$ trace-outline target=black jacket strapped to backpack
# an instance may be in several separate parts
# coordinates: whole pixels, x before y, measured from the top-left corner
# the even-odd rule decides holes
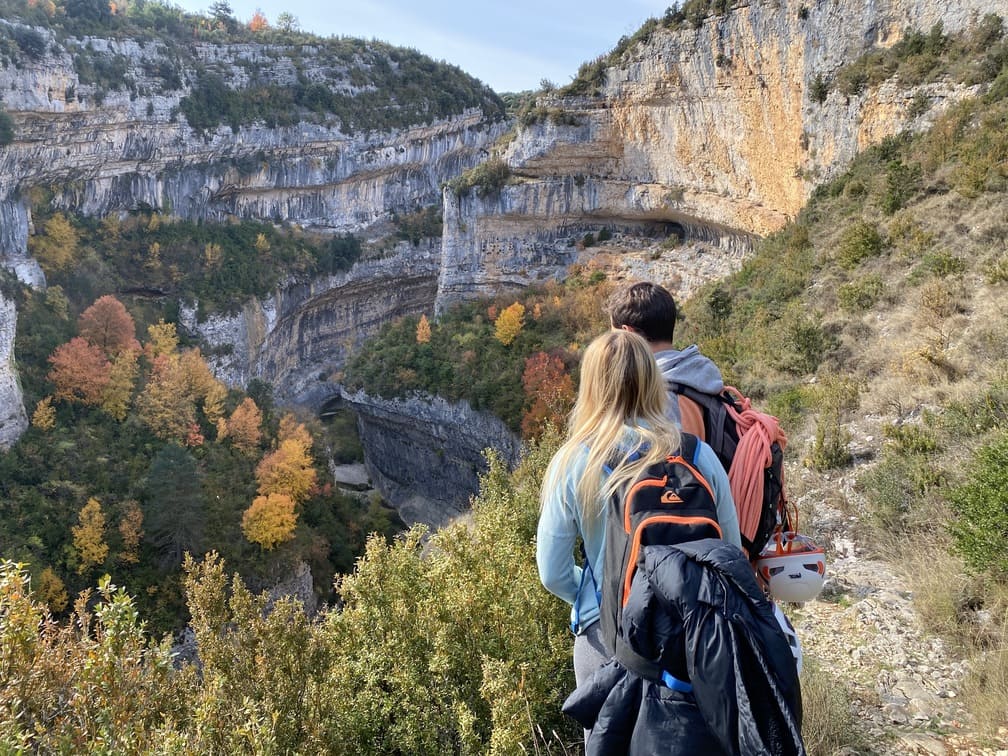
[[[629,600],[623,610],[622,632],[629,650],[618,648],[615,657],[568,697],[563,710],[592,732],[586,745],[586,756],[673,754],[806,754],[800,733],[801,697],[794,657],[742,550],[717,538],[672,545],[649,546],[644,549],[644,565],[634,577]],[[680,690],[661,682],[663,673],[669,679],[689,682]]]

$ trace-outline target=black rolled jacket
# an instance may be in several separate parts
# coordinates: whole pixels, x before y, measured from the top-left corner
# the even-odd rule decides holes
[[[805,755],[800,732],[801,696],[795,661],[785,637],[743,551],[716,538],[669,546],[650,546],[643,549],[644,565],[636,573],[625,609],[616,656],[569,696],[563,710],[592,732],[586,744],[586,756],[603,756],[660,754]],[[690,692],[673,689],[660,680],[662,671],[693,686]]]

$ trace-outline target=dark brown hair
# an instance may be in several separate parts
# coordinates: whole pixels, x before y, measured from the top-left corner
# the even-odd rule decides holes
[[[677,307],[672,295],[662,286],[649,282],[640,282],[619,289],[611,296],[607,308],[613,327],[618,329],[626,326],[643,336],[648,342],[672,341],[677,317]]]

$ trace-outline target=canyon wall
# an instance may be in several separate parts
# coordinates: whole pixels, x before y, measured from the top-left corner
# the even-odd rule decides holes
[[[859,0],[803,2],[765,0],[732,4],[728,14],[707,16],[698,27],[686,21],[673,30],[657,24],[646,41],[630,46],[606,71],[597,97],[541,97],[539,114],[517,129],[515,137],[500,153],[511,169],[511,180],[499,190],[445,198],[444,257],[440,278],[438,309],[455,300],[526,283],[560,270],[574,259],[573,241],[584,232],[637,226],[647,233],[682,229],[685,244],[709,238],[728,255],[744,253],[747,241],[780,228],[799,211],[816,184],[842,170],[860,149],[906,129],[926,129],[938,114],[975,90],[943,81],[902,88],[894,79],[851,97],[832,87],[821,103],[812,98],[812,83],[831,81],[839,69],[873,47],[891,47],[909,28],[927,31],[940,22],[946,34],[964,30],[990,12],[1008,16],[1006,0]],[[668,263],[691,264],[672,252]],[[922,112],[913,106],[923,97],[926,105]]]

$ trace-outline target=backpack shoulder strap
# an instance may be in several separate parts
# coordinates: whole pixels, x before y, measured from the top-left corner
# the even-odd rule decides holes
[[[701,438],[706,438],[706,431],[703,410],[696,401],[684,395],[677,396],[680,413],[681,428],[685,431]]]

